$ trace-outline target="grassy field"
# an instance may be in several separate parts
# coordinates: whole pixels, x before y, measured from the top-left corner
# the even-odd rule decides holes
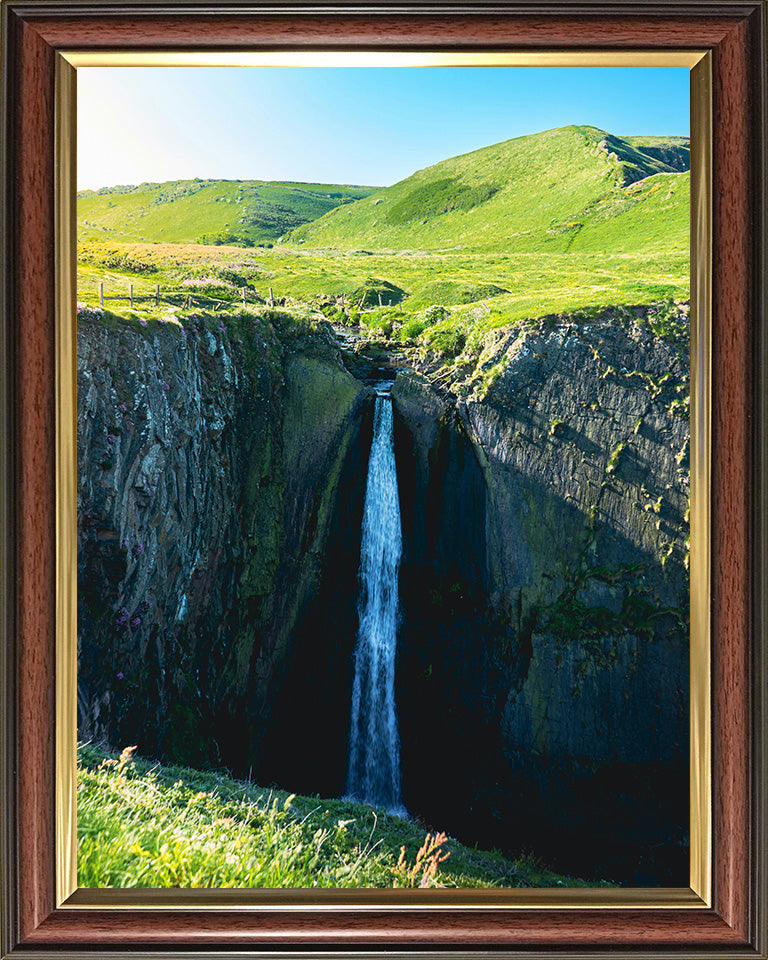
[[[280,242],[326,249],[397,251],[458,249],[522,254],[611,251],[615,253],[683,253],[688,246],[689,151],[687,138],[616,137],[594,127],[568,126],[499,143],[440,162],[386,188],[251,181],[191,180],[89,191],[78,196],[78,230],[81,241],[247,243]]]
[[[559,887],[612,886],[607,881],[589,882],[553,873],[528,855],[511,861],[499,853],[472,849],[427,827],[354,802],[291,795],[284,790],[266,789],[219,774],[163,765],[134,757],[131,747],[119,756],[109,756],[91,744],[78,746],[78,885],[86,887],[448,887]]]
[[[492,329],[547,315],[609,305],[625,305],[685,299],[689,296],[689,263],[687,251],[650,253],[574,252],[557,254],[447,251],[402,251],[396,254],[280,246],[272,249],[244,250],[236,247],[162,244],[88,244],[81,244],[78,269],[78,300],[93,305],[98,303],[98,285],[103,282],[105,295],[126,296],[131,282],[136,296],[153,295],[157,283],[162,290],[241,303],[243,286],[249,302],[266,301],[271,294],[312,311],[322,308],[333,321],[346,324],[362,323],[371,335],[393,338],[419,348],[434,348],[451,358]],[[137,303],[135,313],[149,318],[158,314],[152,303]],[[126,311],[126,301],[106,304],[112,311]],[[383,308],[379,310],[377,294],[381,293]],[[170,308],[161,304],[160,315]],[[365,297],[365,309],[357,309]]]

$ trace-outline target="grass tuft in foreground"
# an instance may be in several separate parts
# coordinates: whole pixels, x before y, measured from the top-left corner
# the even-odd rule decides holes
[[[158,764],[136,758],[130,746],[116,758],[87,743],[78,747],[78,884],[85,887],[283,887],[502,887],[611,886],[605,880],[595,884],[554,874],[529,857],[510,861],[497,852],[481,852],[465,846],[441,833],[427,833],[422,826],[349,801],[302,797],[230,779],[220,774]]]

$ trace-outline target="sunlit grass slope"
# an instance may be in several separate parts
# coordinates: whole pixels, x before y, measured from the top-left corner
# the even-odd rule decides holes
[[[205,180],[199,179],[108,188],[97,191],[83,191],[78,196],[78,235],[81,240],[103,240],[169,242],[222,242],[257,243],[273,241],[289,230],[318,217],[339,205],[367,196],[374,187],[287,182]]]
[[[119,757],[109,756],[90,744],[78,748],[78,885],[86,887],[458,887],[516,887],[611,886],[605,881],[591,882],[565,877],[546,869],[529,856],[510,861],[497,852],[478,851],[436,833],[421,825],[349,801],[290,795],[284,790],[266,789],[217,774],[134,759],[130,748]]]
[[[567,126],[502,142],[440,162],[353,204],[345,205],[293,231],[290,238],[317,247],[384,249],[494,249],[515,252],[563,253],[572,250],[609,249],[616,253],[638,251],[640,244],[650,252],[682,250],[688,246],[689,173],[689,152],[687,138],[617,137],[590,126]]]

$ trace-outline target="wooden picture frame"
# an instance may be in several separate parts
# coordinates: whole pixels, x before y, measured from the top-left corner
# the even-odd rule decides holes
[[[7,0],[2,9],[3,226],[2,569],[2,857],[2,956],[113,955],[126,950],[149,957],[194,952],[196,956],[332,955],[337,956],[420,955],[500,956],[565,954],[768,956],[765,780],[766,774],[765,531],[766,382],[765,279],[766,4],[761,0],[577,3],[409,4],[381,6],[359,2],[320,8],[312,3],[124,3]],[[711,900],[688,890],[662,898],[599,905],[588,897],[552,904],[552,897],[511,907],[483,895],[463,908],[444,901],[309,896],[246,902],[238,890],[201,910],[193,894],[148,904],[144,897],[58,903],[57,844],[67,823],[56,823],[56,684],[67,665],[56,662],[57,596],[57,503],[68,494],[54,468],[54,444],[71,442],[57,422],[57,369],[63,355],[56,322],[57,223],[68,211],[55,203],[57,176],[65,175],[54,151],[63,118],[56,108],[56,77],[62,50],[85,50],[457,50],[707,50],[711,55],[713,143],[712,275],[711,486],[712,825]]]

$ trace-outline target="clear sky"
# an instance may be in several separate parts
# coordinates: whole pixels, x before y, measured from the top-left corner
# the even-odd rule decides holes
[[[689,72],[686,68],[614,67],[595,68],[471,67],[170,67],[82,68],[78,70],[78,189],[192,178],[289,180],[386,186],[440,160],[518,136],[568,124],[591,124],[615,134],[689,135]]]

